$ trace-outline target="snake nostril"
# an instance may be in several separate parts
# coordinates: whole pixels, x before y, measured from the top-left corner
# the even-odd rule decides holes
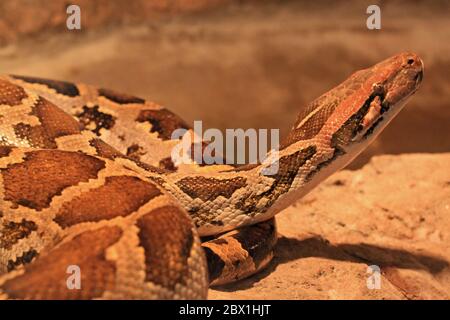
[[[407,61],[408,64],[411,65],[413,64],[415,60],[413,58],[409,58]]]

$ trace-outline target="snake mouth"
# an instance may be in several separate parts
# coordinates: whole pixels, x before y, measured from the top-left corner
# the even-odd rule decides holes
[[[416,80],[416,85],[418,85],[422,82],[423,76],[423,70],[422,70],[418,72],[414,78],[415,82]]]

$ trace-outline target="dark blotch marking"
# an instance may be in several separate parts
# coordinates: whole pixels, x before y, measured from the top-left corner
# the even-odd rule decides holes
[[[27,124],[20,123],[14,126],[14,130],[17,137],[29,141],[33,147],[52,149],[56,148],[56,144],[55,139],[62,136],[77,134],[81,131],[78,122],[73,118],[44,98],[40,97],[36,104],[33,107],[31,114],[39,118],[40,125],[34,126]]]
[[[248,275],[248,268],[240,269],[242,265],[247,266],[254,264],[255,268],[254,271],[260,269],[263,265],[270,257],[277,240],[277,234],[274,219],[272,219],[254,225],[241,228],[238,233],[224,236],[216,239],[209,237],[202,238],[203,242],[202,248],[204,249],[207,259],[210,283],[222,277],[225,269],[227,270],[227,277],[231,277],[228,272],[232,271],[236,280]],[[231,250],[238,248],[235,243],[237,241],[242,249],[237,250]],[[231,278],[224,278],[219,281],[229,281]]]
[[[33,148],[40,148],[55,149],[57,146],[54,140],[48,137],[43,127],[39,125],[37,126],[32,126],[28,124],[19,123],[14,126],[14,132],[17,138],[28,141]]]
[[[100,131],[103,127],[105,129],[109,129],[114,126],[116,118],[113,116],[99,111],[99,106],[95,106],[91,107],[83,106],[83,112],[76,114],[77,119],[78,118],[81,125],[83,129],[89,130],[93,132],[98,136],[100,136]],[[91,124],[95,125],[95,129],[91,129]]]
[[[76,97],[80,94],[78,89],[74,84],[67,82],[63,81],[51,80],[33,77],[22,76],[12,75],[13,78],[19,79],[25,81],[29,83],[35,83],[45,85],[55,90],[57,93],[72,97]]]
[[[52,103],[44,98],[40,97],[37,103],[33,107],[32,114],[36,115],[39,119],[47,135],[52,139],[62,136],[76,134],[80,132],[80,126],[78,122],[71,116],[63,111]]]
[[[229,199],[236,190],[246,186],[246,179],[241,177],[237,177],[230,179],[222,179],[208,178],[200,176],[194,177],[187,177],[179,180],[176,184],[182,191],[189,195],[192,199],[198,198],[204,201],[211,201],[218,197],[218,196],[222,196]]]
[[[5,222],[3,224],[0,228],[0,248],[8,250],[21,239],[25,238],[33,232],[37,230],[37,225],[33,221],[29,221],[22,218],[22,221],[18,223],[13,221]]]
[[[160,168],[171,171],[176,171],[177,169],[171,158],[172,157],[166,157],[159,161],[159,168]]]
[[[2,175],[5,192],[4,200],[12,202],[15,206],[20,205],[28,207],[33,209],[40,210],[49,206],[54,196],[59,195],[65,188],[96,178],[99,170],[103,169],[105,165],[104,161],[98,159],[87,155],[75,152],[68,152],[57,150],[40,150],[40,151],[27,152],[23,162],[9,165],[6,169],[0,169]]]
[[[210,283],[219,278],[222,273],[225,266],[225,262],[220,258],[220,256],[215,253],[210,248],[206,247],[202,247],[204,250],[206,257],[208,267],[209,281]]]
[[[191,207],[193,208],[189,208],[188,211],[189,213],[194,214],[200,211],[201,208],[199,207]]]
[[[110,100],[119,104],[124,104],[137,103],[141,104],[145,103],[145,100],[134,96],[117,92],[113,90],[101,88],[98,91],[99,95],[105,97]]]
[[[270,207],[280,196],[288,191],[297,174],[300,167],[316,153],[316,146],[309,146],[290,155],[281,157],[279,161],[279,169],[277,174],[268,176],[266,177],[274,179],[274,181],[270,189],[260,194],[254,195],[251,196],[242,200],[236,204],[236,208],[241,210],[246,213],[252,215],[257,212],[257,203],[264,197],[268,200],[264,210]]]
[[[9,155],[11,152],[13,148],[9,146],[0,146],[0,158],[9,156]]]
[[[272,251],[274,246],[276,242],[277,237],[275,229],[274,219],[270,219],[269,221],[253,225],[242,229],[239,233],[232,235],[232,237],[239,241],[243,249],[247,251],[255,264],[257,269],[266,258],[268,253]]]
[[[171,112],[166,109],[159,110],[142,110],[137,117],[136,121],[141,122],[149,122],[152,126],[150,132],[158,132],[158,137],[164,140],[170,140],[172,135],[173,131],[181,128],[188,129],[188,125],[180,118]]]
[[[0,79],[0,104],[5,104],[10,106],[14,106],[19,105],[22,103],[22,99],[26,98],[28,97],[26,93],[23,88],[15,85],[7,81]]]
[[[114,159],[118,157],[124,157],[124,155],[117,150],[100,139],[93,139],[89,141],[90,146],[94,147],[98,156],[113,160]]]
[[[144,215],[137,221],[137,225],[140,230],[138,234],[141,246],[144,248],[145,257],[146,273],[145,280],[149,281],[169,289],[173,290],[178,283],[184,284],[189,271],[187,262],[194,241],[193,234],[193,227],[190,220],[186,214],[177,207],[173,206],[166,206],[154,210]]]
[[[217,226],[224,226],[224,225],[223,221],[217,220],[219,221],[214,220],[210,220],[212,221],[209,221],[209,224]]]
[[[7,266],[7,271],[9,272],[17,268],[18,266],[25,265],[31,262],[34,258],[38,256],[38,252],[33,249],[23,253],[22,256],[16,258],[16,260],[9,260]]]
[[[133,144],[127,148],[126,155],[131,158],[133,159],[140,160],[141,155],[145,155],[144,149],[140,146],[137,144]]]
[[[100,187],[88,191],[83,193],[69,202],[65,203],[56,215],[55,222],[63,228],[66,228],[79,223],[86,222],[96,222],[102,220],[112,219],[119,216],[126,216],[134,212],[153,198],[161,194],[161,192],[154,184],[146,182],[136,177],[130,176],[115,176],[106,178],[105,184]]]
[[[114,244],[120,239],[122,232],[120,227],[103,227],[99,229],[87,231],[76,236],[69,241],[58,246],[26,267],[25,273],[5,282],[1,289],[12,299],[90,299],[99,297],[106,291],[114,289],[116,267],[114,262],[106,259],[105,254],[107,248]],[[82,280],[80,290],[69,290],[66,283],[69,276],[66,272],[69,265],[76,265],[80,267]]]
[[[210,242],[212,242],[217,245],[228,245],[228,241],[224,238],[216,238],[218,239],[214,239]]]

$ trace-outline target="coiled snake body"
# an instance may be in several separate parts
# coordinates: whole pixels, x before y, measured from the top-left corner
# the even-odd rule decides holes
[[[234,167],[221,165],[201,166],[195,164],[175,167],[170,158],[172,148],[180,141],[169,139],[175,129],[188,127],[181,119],[163,107],[139,98],[85,85],[20,76],[5,76],[0,78],[0,299],[86,299],[151,298],[156,299],[206,298],[209,284],[221,284],[248,276],[262,268],[270,261],[276,238],[274,215],[308,192],[321,181],[344,166],[365,148],[398,112],[403,104],[417,89],[423,74],[423,63],[414,53],[402,53],[354,74],[344,82],[311,103],[300,114],[287,138],[282,142],[277,159],[278,171],[272,175],[264,175],[265,164]],[[67,287],[68,269],[75,266],[81,271],[81,289]]]

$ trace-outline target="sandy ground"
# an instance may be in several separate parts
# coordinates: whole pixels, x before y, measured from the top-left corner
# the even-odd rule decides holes
[[[450,153],[437,154],[416,154],[374,157],[366,166],[356,171],[345,170],[335,174],[304,198],[278,215],[279,241],[275,250],[275,258],[266,270],[257,275],[234,284],[209,290],[209,298],[214,299],[450,299],[450,172],[448,168]],[[381,273],[379,289],[368,289],[367,282],[369,278],[368,267],[372,265],[379,266]]]
[[[204,1],[126,1],[78,1],[85,18],[82,31],[71,32],[64,28],[65,1],[19,1],[5,0],[0,5],[0,67],[3,72],[83,82],[116,89],[153,100],[170,108],[192,124],[194,120],[204,120],[204,128],[279,128],[285,135],[300,109],[313,99],[342,81],[354,71],[371,65],[395,53],[408,50],[417,52],[425,61],[425,75],[422,87],[408,105],[375,142],[350,165],[351,169],[361,168],[372,156],[382,154],[429,153],[417,155],[385,156],[376,158],[361,171],[338,173],[316,191],[279,215],[280,240],[274,261],[266,271],[252,278],[210,293],[210,298],[243,298],[308,299],[357,298],[388,299],[449,298],[450,278],[449,265],[449,188],[450,114],[450,4],[445,1],[410,1],[382,2],[382,31],[370,31],[365,28],[366,8],[373,1],[259,1],[217,1],[206,5]],[[368,264],[379,264],[382,270],[382,290],[368,290],[366,286]]]

